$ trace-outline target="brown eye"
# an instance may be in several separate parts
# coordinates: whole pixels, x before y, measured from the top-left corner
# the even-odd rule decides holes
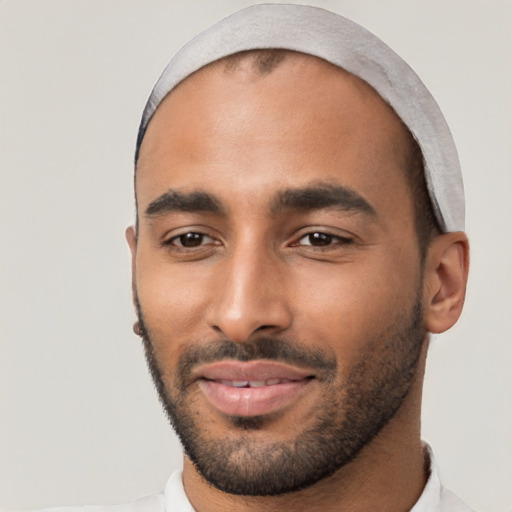
[[[175,245],[186,248],[193,248],[198,247],[206,243],[211,243],[212,241],[211,237],[201,233],[193,232],[188,232],[173,238],[169,241],[171,245]]]
[[[299,241],[299,245],[308,246],[320,247],[324,247],[329,245],[333,243],[333,239],[337,238],[326,233],[320,232],[314,232],[303,236]]]
[[[326,246],[331,244],[333,240],[332,236],[328,234],[319,232],[315,232],[310,234],[306,236],[307,242],[305,245],[320,246]]]
[[[350,244],[354,241],[349,238],[332,235],[328,233],[322,232],[311,232],[301,237],[297,245],[303,246],[318,247],[341,246]]]

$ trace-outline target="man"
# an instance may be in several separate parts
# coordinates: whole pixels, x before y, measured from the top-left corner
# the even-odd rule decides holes
[[[300,510],[461,511],[470,510],[439,483],[431,450],[420,441],[421,388],[429,335],[449,329],[462,311],[468,270],[468,241],[464,234],[462,185],[455,148],[443,118],[431,96],[408,66],[378,39],[350,21],[325,11],[302,6],[264,5],[241,11],[198,36],[173,59],[155,86],[144,113],[137,145],[135,179],[137,222],[126,231],[133,259],[133,294],[139,318],[133,329],[142,336],[149,364],[159,395],[185,450],[183,473],[173,474],[163,495],[146,498],[127,506],[126,510],[207,511]]]

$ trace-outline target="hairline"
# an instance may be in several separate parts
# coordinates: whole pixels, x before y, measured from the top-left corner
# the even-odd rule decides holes
[[[250,69],[256,76],[264,76],[270,74],[286,60],[289,55],[308,57],[322,61],[337,69],[342,70],[357,78],[369,87],[393,112],[407,133],[409,141],[406,149],[400,150],[407,153],[403,167],[403,174],[409,189],[415,217],[414,221],[421,261],[424,261],[428,247],[433,239],[443,232],[434,211],[434,206],[429,192],[425,174],[425,165],[423,153],[418,143],[409,128],[396,112],[394,108],[376,91],[374,87],[363,79],[341,67],[315,55],[283,48],[262,48],[239,51],[215,60],[201,67],[185,77],[171,90],[166,95],[155,110],[154,114],[169,95],[183,84],[196,75],[209,69],[222,67],[224,72],[230,72],[238,70],[241,66],[249,61]],[[149,125],[152,119],[150,119],[140,139],[138,138],[135,156],[134,177],[134,189],[136,208],[136,224],[138,227],[138,210],[136,188],[136,179],[140,150]]]

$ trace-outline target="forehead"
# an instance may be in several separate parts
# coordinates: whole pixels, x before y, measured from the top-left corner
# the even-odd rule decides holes
[[[368,185],[379,188],[384,167],[394,167],[394,173],[402,179],[409,148],[409,133],[395,113],[368,84],[347,72],[318,58],[287,51],[284,59],[278,59],[275,65],[262,68],[255,65],[252,56],[214,63],[191,75],[171,92],[159,106],[149,126],[141,146],[137,172],[137,191],[139,202],[149,202],[152,195],[165,188],[195,186],[213,178],[229,175],[232,183],[238,180],[248,181],[266,172],[275,181],[290,179],[296,184],[304,180],[351,180],[343,176],[342,169],[366,175]]]

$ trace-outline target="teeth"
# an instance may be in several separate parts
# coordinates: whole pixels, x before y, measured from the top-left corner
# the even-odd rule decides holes
[[[255,388],[259,387],[276,385],[278,384],[291,382],[291,379],[271,379],[264,381],[246,381],[248,380],[235,381],[223,380],[217,381],[225,385],[238,388],[248,387]]]
[[[234,387],[239,387],[237,388],[246,387],[249,383],[249,381],[232,381],[231,385]]]

